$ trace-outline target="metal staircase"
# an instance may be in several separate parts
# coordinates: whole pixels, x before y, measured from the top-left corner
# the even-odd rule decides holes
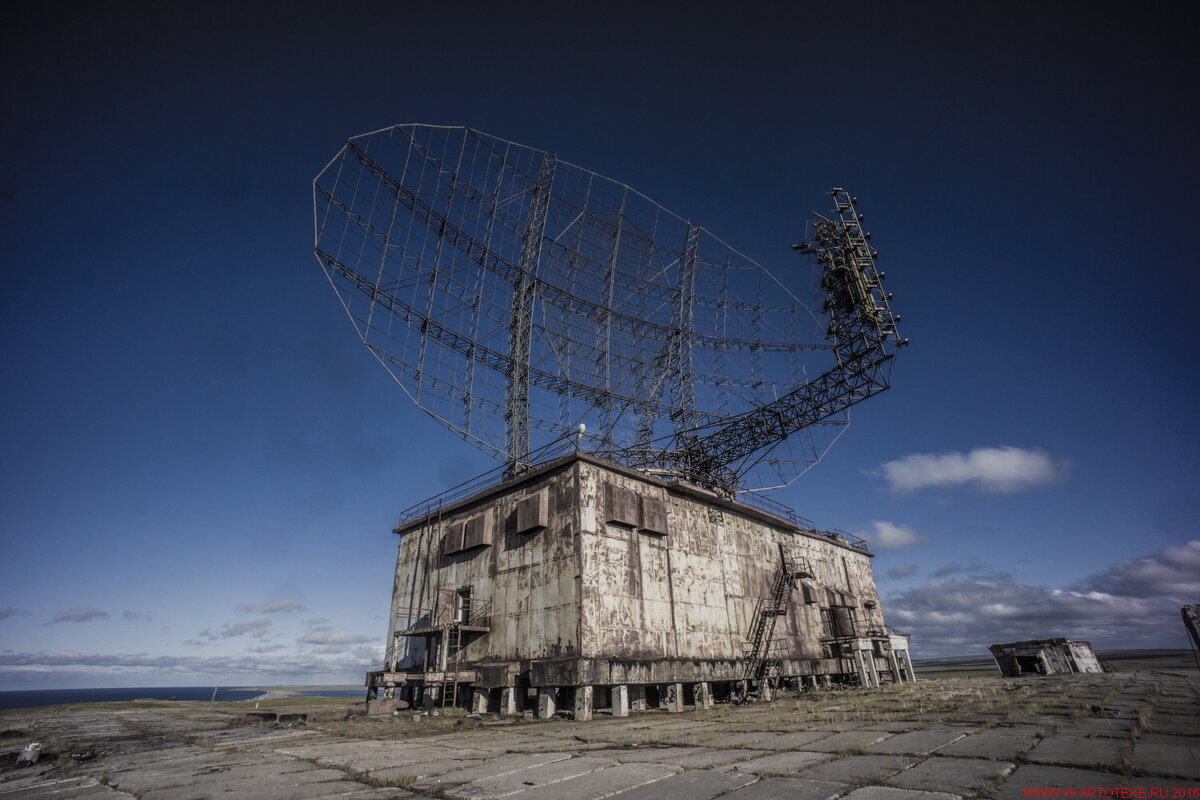
[[[770,596],[759,600],[756,604],[745,646],[743,685],[740,701],[762,698],[764,689],[773,690],[777,685],[782,665],[779,658],[773,657],[772,645],[777,618],[786,615],[789,605],[790,591],[796,580],[813,576],[806,559],[788,554],[780,543],[780,567],[775,577]]]

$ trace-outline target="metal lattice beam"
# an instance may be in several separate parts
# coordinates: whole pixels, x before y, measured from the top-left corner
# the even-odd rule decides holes
[[[817,256],[826,308],[812,311],[770,273],[702,228],[668,211],[629,187],[536,150],[458,126],[400,125],[352,138],[314,181],[315,253],[363,341],[414,403],[461,437],[498,457],[512,473],[528,467],[533,452],[586,422],[590,449],[625,463],[683,476],[727,492],[787,483],[813,463],[838,436],[849,406],[887,386],[895,323],[879,290],[871,251],[848,196],[835,192],[835,213],[814,220],[811,253]]]

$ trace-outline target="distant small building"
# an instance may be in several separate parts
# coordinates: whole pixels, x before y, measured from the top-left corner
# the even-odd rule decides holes
[[[1089,642],[1071,642],[1064,638],[1022,641],[1013,643],[991,645],[989,649],[1003,677],[1013,677],[1032,674],[1044,675],[1066,673],[1099,673],[1104,671]]]

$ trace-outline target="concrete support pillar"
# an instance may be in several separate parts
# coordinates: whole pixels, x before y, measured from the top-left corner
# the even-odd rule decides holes
[[[523,710],[520,706],[524,704],[520,700],[517,689],[513,687],[506,687],[501,690],[501,714],[516,714]]]
[[[625,685],[613,686],[611,692],[611,699],[612,713],[614,717],[628,717],[630,708],[629,686]],[[643,704],[644,702],[644,690],[643,692]]]
[[[594,687],[589,685],[576,687],[575,693],[574,714],[575,721],[589,721],[592,719],[594,698]]]
[[[871,675],[867,667],[864,652],[860,650],[855,650],[854,654],[858,675],[860,679],[860,685],[865,688],[869,688],[874,685],[871,679]]]
[[[737,687],[740,698],[744,699],[748,698],[750,690],[750,682],[747,680],[742,680],[737,682]]]
[[[696,683],[694,690],[696,704],[698,708],[707,709],[711,709],[714,704],[711,684],[707,682]]]
[[[872,680],[872,684],[875,688],[881,686],[881,683],[874,654],[872,651],[867,651],[863,654],[865,662],[867,663]]]
[[[775,700],[776,696],[776,685],[770,680],[765,675],[760,685],[760,699],[765,702],[771,702]]]
[[[903,682],[904,678],[895,651],[890,651],[888,656],[893,680],[893,682],[898,684]]]
[[[917,681],[910,656],[908,651],[902,651],[903,655],[903,659],[908,672],[909,678],[911,682],[916,683]]]
[[[830,689],[832,683],[831,676],[826,674],[821,676],[820,675],[823,688]]]
[[[630,701],[630,709],[635,712],[642,711],[646,711],[648,707],[646,687],[643,685],[629,685]]]
[[[548,719],[554,716],[556,709],[556,689],[553,687],[538,687],[538,717],[542,719]]]
[[[807,687],[809,690],[816,691],[818,687],[817,686],[818,681],[817,676],[813,675],[814,676],[809,676],[805,679],[807,682]]]
[[[667,711],[673,713],[678,713],[684,711],[684,688],[682,683],[672,683],[665,686],[665,691],[662,692],[662,698],[661,707]]]
[[[472,697],[471,711],[475,714],[486,714],[488,709],[488,704],[490,692],[487,688],[474,687]]]

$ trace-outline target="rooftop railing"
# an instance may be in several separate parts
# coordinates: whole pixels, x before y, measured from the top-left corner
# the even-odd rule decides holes
[[[401,528],[409,523],[435,515],[444,508],[504,482],[505,464],[493,468],[430,498],[423,500],[400,512],[397,528]],[[767,496],[753,492],[745,492],[737,496],[736,502],[759,510],[785,520],[802,529],[816,533],[828,539],[858,548],[864,548],[868,545],[865,539],[840,529],[821,530],[810,520],[800,515],[793,509]],[[584,442],[602,445],[597,437],[574,432],[552,442],[531,455],[531,460],[536,464],[541,465],[572,452],[581,452],[580,447]]]

